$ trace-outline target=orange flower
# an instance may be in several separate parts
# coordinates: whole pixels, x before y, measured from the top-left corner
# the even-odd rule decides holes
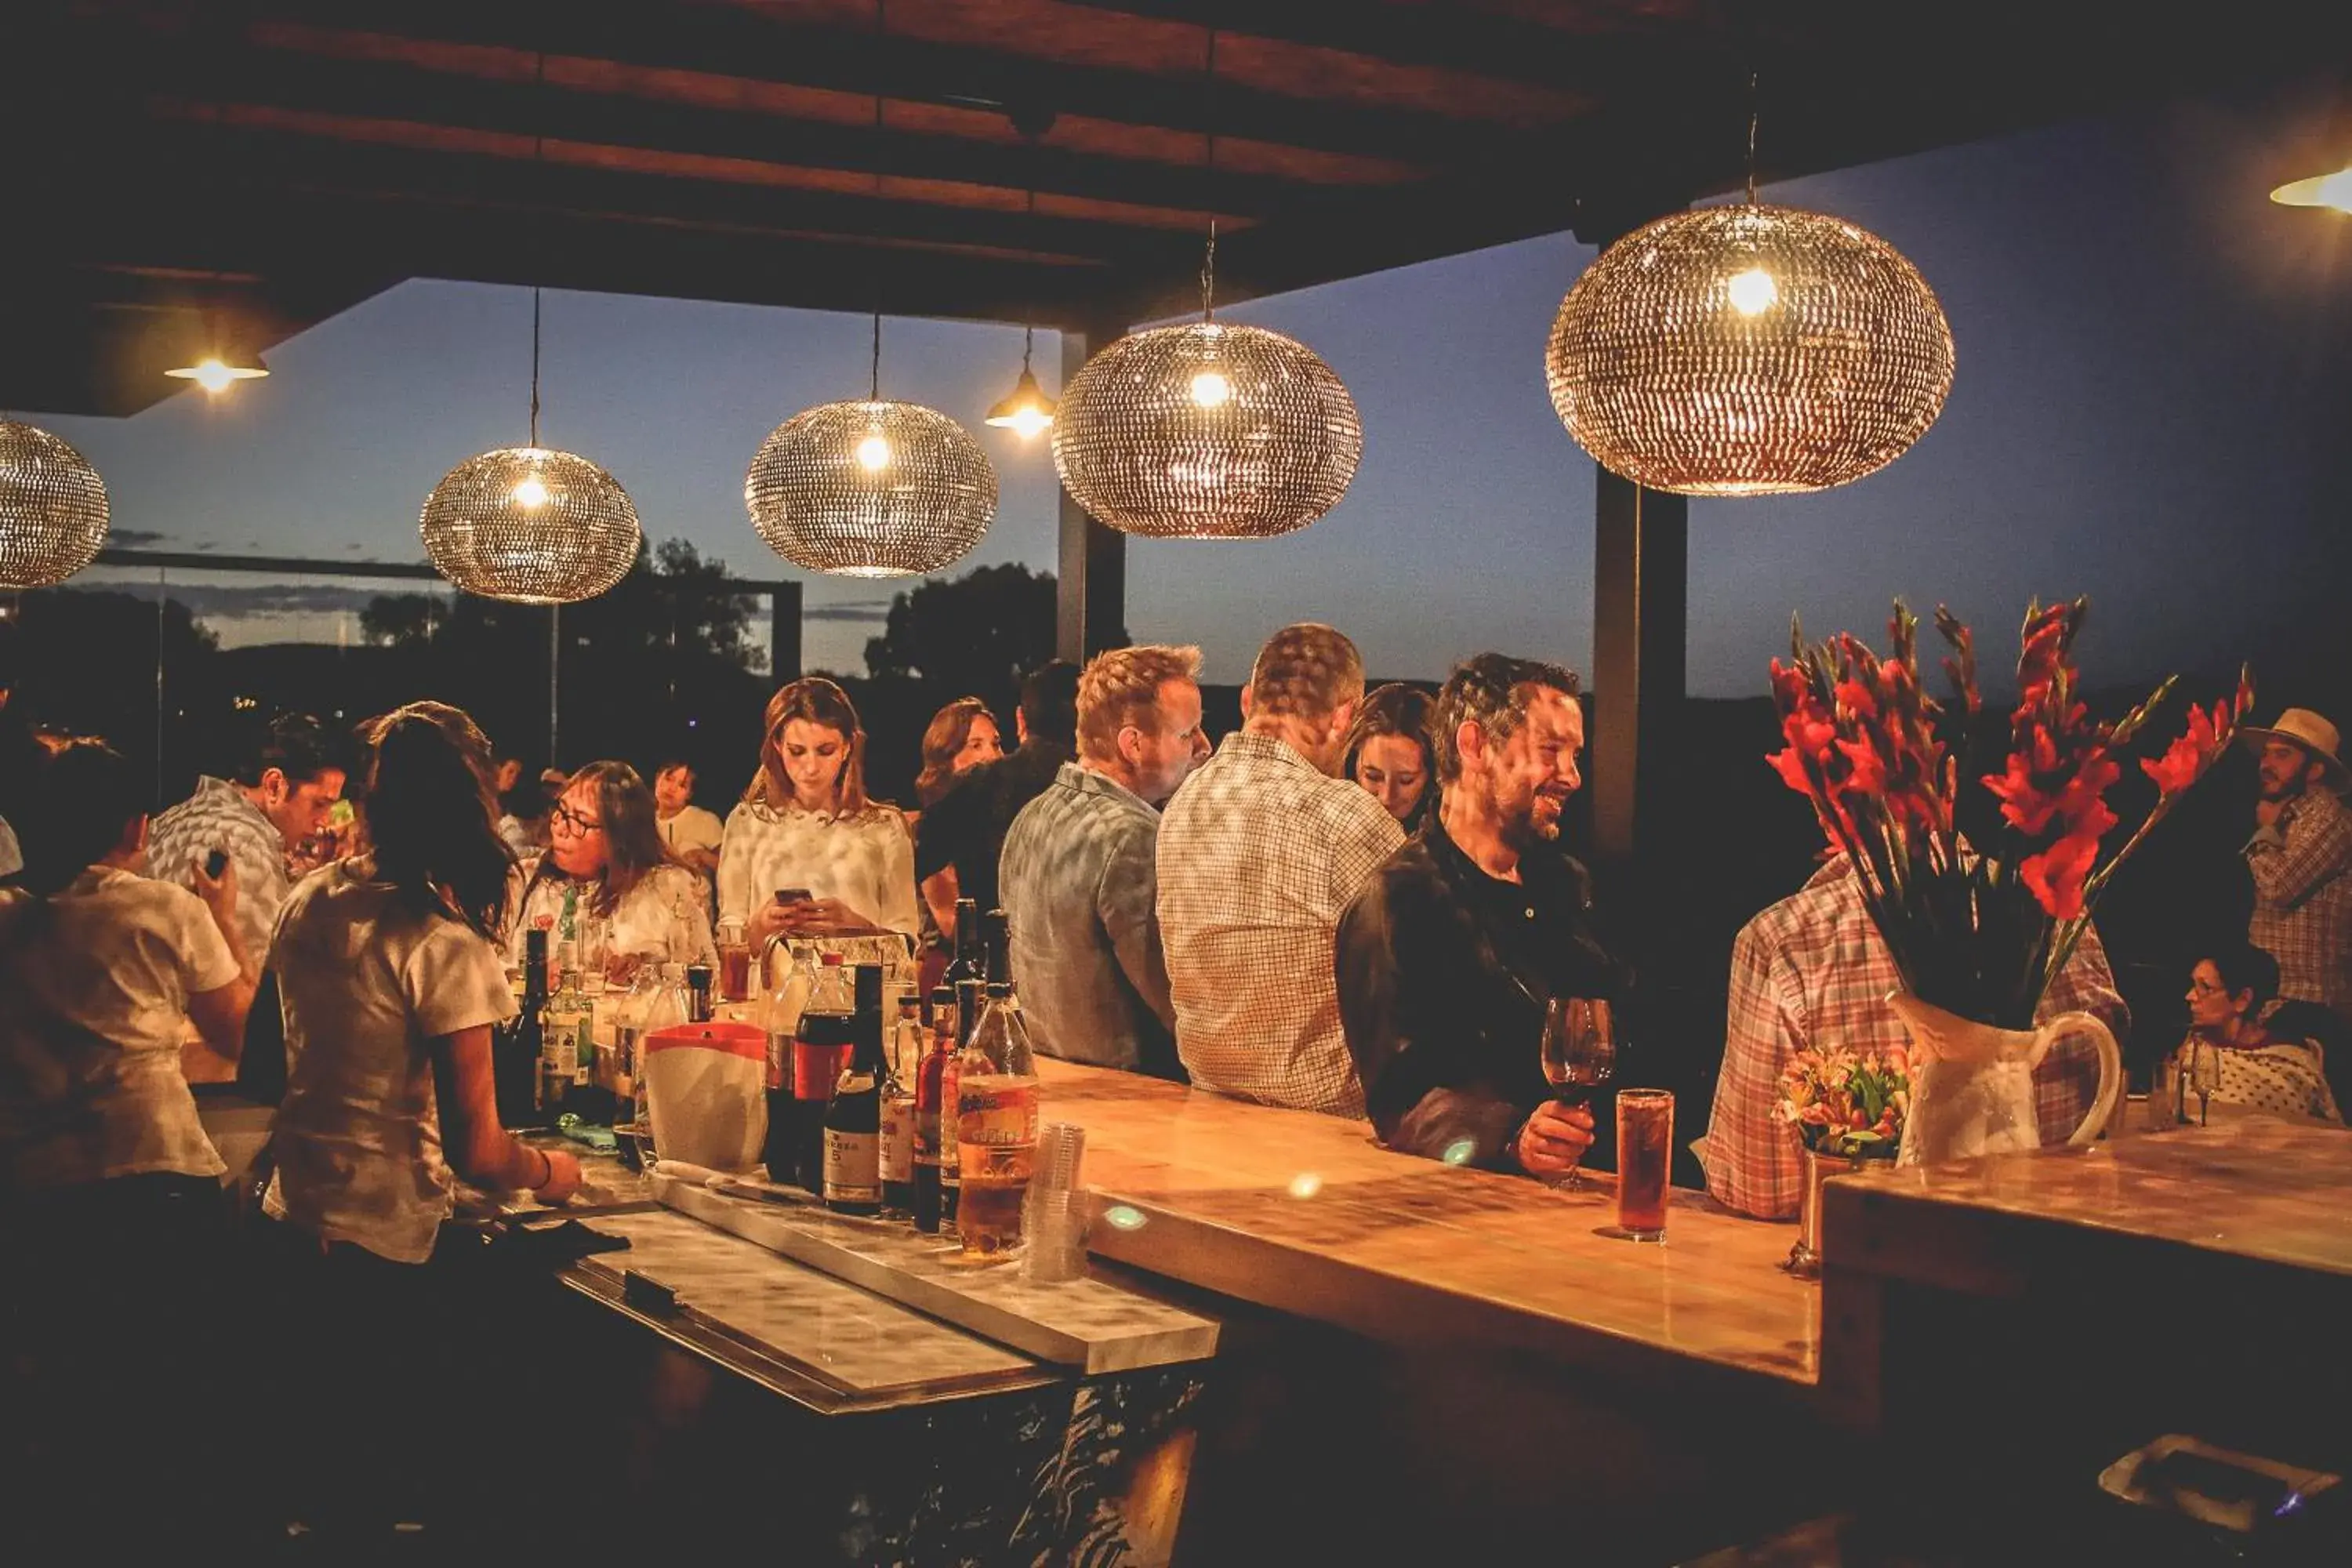
[[[2090,831],[2069,834],[2043,853],[2027,858],[2019,867],[2020,876],[2045,912],[2053,920],[2074,920],[2083,913],[2084,887],[2097,852],[2100,833]]]

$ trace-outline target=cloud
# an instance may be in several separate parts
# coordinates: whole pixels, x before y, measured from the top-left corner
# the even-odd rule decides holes
[[[257,615],[318,614],[363,610],[375,598],[387,595],[386,589],[360,589],[312,584],[281,584],[244,586],[219,584],[172,584],[166,593],[198,616],[230,619]]]
[[[119,526],[110,526],[106,542],[110,545],[136,548],[171,542],[173,536],[160,531]]]

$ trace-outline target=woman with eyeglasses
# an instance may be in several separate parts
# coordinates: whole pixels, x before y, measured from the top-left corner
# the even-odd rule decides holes
[[[654,797],[639,774],[625,763],[605,761],[591,763],[573,773],[549,816],[549,844],[527,879],[508,938],[510,962],[520,963],[527,932],[535,926],[553,929],[569,903],[576,921],[599,921],[604,923],[604,952],[582,955],[583,962],[600,961],[609,980],[625,981],[643,963],[718,963],[701,879],[670,857],[658,832]]]
[[[744,921],[748,940],[756,947],[778,932],[794,937],[890,931],[913,938],[919,927],[910,831],[900,811],[866,796],[863,770],[866,738],[856,708],[838,684],[813,676],[783,686],[769,701],[760,767],[726,824],[717,888],[720,921]]]
[[[2187,994],[2190,1028],[2176,1057],[2183,1080],[2209,1085],[2212,1100],[2251,1107],[2279,1116],[2339,1122],[2344,1120],[2330,1090],[2321,1045],[2274,1026],[2277,1016],[2265,1022],[2265,1010],[2278,988],[2278,965],[2272,954],[2249,945],[2232,945],[2196,963]]]

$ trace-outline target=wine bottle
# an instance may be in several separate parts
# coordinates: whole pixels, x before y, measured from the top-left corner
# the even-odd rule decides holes
[[[955,954],[941,981],[951,989],[966,980],[985,981],[984,932],[976,900],[960,899],[955,905]]]
[[[933,1022],[929,1048],[916,1068],[912,1212],[917,1231],[936,1235],[942,1226],[942,1145],[944,1071],[952,1056],[955,1037],[953,992],[944,984],[936,987],[930,994]]]
[[[855,967],[852,1057],[837,1079],[824,1118],[822,1191],[826,1208],[835,1212],[866,1217],[879,1213],[882,1205],[880,1166],[880,1089],[886,1068],[883,1047],[882,970],[877,964],[861,964]]]
[[[917,1112],[913,1089],[923,1046],[918,999],[910,994],[899,997],[898,1016],[893,1026],[893,1044],[881,1083],[879,1121],[880,1142],[879,1167],[882,1188],[882,1213],[886,1217],[907,1218],[913,1209],[913,1144]]]
[[[766,1096],[767,1125],[761,1156],[772,1181],[780,1184],[793,1180],[792,1147],[793,1053],[800,1020],[818,979],[811,948],[792,949],[787,974],[768,1000],[764,1023],[766,1037]]]
[[[989,984],[1012,982],[1009,956],[1009,919],[1005,910],[999,908],[989,910],[983,918],[984,973],[982,978]]]
[[[495,1056],[494,1081],[501,1123],[509,1128],[541,1125],[539,1077],[543,1038],[542,1012],[547,1002],[548,932],[537,927],[526,930],[517,1015],[503,1029],[502,1049]]]

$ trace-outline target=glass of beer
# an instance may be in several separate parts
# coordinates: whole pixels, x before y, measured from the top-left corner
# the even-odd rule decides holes
[[[733,919],[718,922],[716,939],[720,963],[720,986],[723,999],[732,1002],[751,1000],[751,955],[744,922]]]
[[[1639,1241],[1662,1241],[1664,1237],[1674,1122],[1674,1097],[1671,1091],[1643,1089],[1621,1090],[1616,1099],[1618,1152],[1617,1225],[1614,1232],[1620,1238]]]

